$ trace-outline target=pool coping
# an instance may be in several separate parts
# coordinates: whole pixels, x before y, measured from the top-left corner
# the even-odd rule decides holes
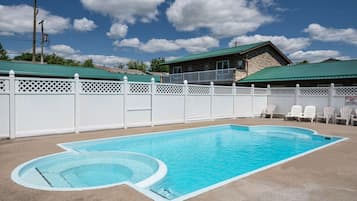
[[[122,185],[125,184],[131,187],[150,198],[159,201],[180,201],[195,197],[201,194],[246,177],[290,161],[304,156],[325,148],[350,139],[348,137],[344,137],[335,135],[331,135],[319,133],[315,130],[303,127],[296,126],[282,125],[263,124],[259,125],[249,125],[235,124],[230,123],[226,124],[222,124],[207,126],[202,126],[190,128],[168,130],[164,131],[142,133],[130,135],[109,137],[100,138],[85,140],[81,140],[62,143],[56,145],[66,151],[53,154],[46,155],[30,160],[18,166],[31,162],[31,161],[49,156],[67,152],[71,151],[74,152],[78,152],[75,150],[67,147],[64,145],[68,144],[84,142],[99,141],[111,139],[118,139],[138,136],[153,135],[171,132],[180,131],[184,131],[202,128],[207,128],[227,126],[238,126],[250,128],[251,127],[271,126],[278,127],[295,128],[312,131],[312,135],[315,135],[342,138],[335,141],[302,153],[268,165],[246,173],[223,181],[192,192],[181,196],[171,200],[165,198],[153,192],[146,188],[142,188],[131,182],[126,181],[114,184],[100,186],[87,188],[82,189],[78,188],[75,190],[71,189],[55,190],[51,189],[47,189],[47,191],[73,191],[90,190]],[[151,157],[155,159],[157,158]]]
[[[137,186],[140,188],[146,188],[150,186],[159,181],[165,177],[167,173],[167,167],[165,163],[158,159],[149,155],[141,153],[136,152],[122,151],[105,151],[109,153],[114,153],[114,152],[118,153],[131,154],[140,156],[148,158],[156,162],[158,166],[156,171],[151,175],[144,179],[135,183],[127,181],[123,181],[110,184],[90,187],[71,188],[45,187],[39,185],[35,185],[27,182],[23,182],[23,181],[19,176],[20,170],[33,162],[49,157],[63,154],[68,153],[79,153],[75,151],[67,150],[61,152],[40,156],[25,162],[17,166],[11,173],[11,179],[16,183],[20,185],[25,187],[39,190],[50,191],[75,191],[92,190],[96,189],[107,188],[124,184]]]

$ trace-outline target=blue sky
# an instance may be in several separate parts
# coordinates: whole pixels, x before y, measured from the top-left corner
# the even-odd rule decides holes
[[[95,63],[102,65],[113,66],[133,60],[149,61],[153,58],[160,57],[171,59],[189,54],[202,52],[231,46],[236,43],[241,44],[270,40],[294,61],[300,61],[305,59],[315,62],[331,57],[346,59],[357,58],[357,14],[355,10],[357,6],[357,1],[353,0],[328,1],[322,0],[310,1],[306,0],[294,1],[270,0],[227,0],[223,1],[211,0],[73,0],[38,0],[39,13],[38,20],[45,19],[45,32],[49,33],[50,42],[45,48],[46,53],[56,53],[62,56],[82,61],[89,58],[93,59]],[[0,0],[0,41],[11,56],[31,49],[32,29],[32,0]],[[38,33],[38,46],[40,33]]]

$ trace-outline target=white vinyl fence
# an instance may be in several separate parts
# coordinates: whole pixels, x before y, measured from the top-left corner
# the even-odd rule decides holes
[[[357,97],[357,87],[330,87],[322,87],[304,88],[299,86],[292,88],[264,88],[228,86],[203,85],[179,84],[155,83],[153,79],[151,83],[146,83],[122,81],[101,81],[79,79],[77,73],[74,79],[52,79],[16,77],[11,71],[9,77],[0,77],[0,138],[7,137],[12,138],[50,134],[106,129],[134,127],[141,126],[152,126],[161,124],[182,123],[197,121],[212,120],[222,118],[252,117],[259,116],[268,103],[277,105],[275,113],[280,114],[286,114],[294,104],[307,105],[316,105],[320,113],[323,107],[330,105],[338,108],[345,105],[346,97]]]
[[[292,105],[297,104],[304,106],[309,105],[315,105],[317,108],[317,112],[321,114],[323,113],[323,108],[326,106],[332,106],[338,109],[347,104],[352,107],[357,107],[356,102],[354,104],[353,102],[347,103],[347,99],[354,99],[357,101],[357,86],[343,87],[336,87],[332,83],[330,87],[301,87],[297,84],[296,87],[272,88],[268,88],[268,103],[273,104],[277,106],[275,113],[280,114],[285,114],[289,112]]]
[[[254,87],[216,86],[212,85],[166,84],[152,82],[147,83],[122,81],[100,81],[79,79],[79,75],[75,75],[75,79],[52,79],[16,77],[11,71],[9,77],[0,77],[0,138],[5,137],[13,138],[49,134],[94,130],[143,126],[152,126],[161,124],[182,123],[194,121],[212,120],[220,118],[229,118],[258,116],[267,105],[267,89],[261,89],[256,95]]]

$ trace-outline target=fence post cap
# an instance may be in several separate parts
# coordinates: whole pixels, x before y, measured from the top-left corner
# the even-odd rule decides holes
[[[334,83],[331,83],[331,87],[334,87]]]
[[[253,84],[251,84],[251,87],[254,88],[256,86]]]
[[[267,84],[267,88],[270,88],[271,87],[270,84]]]
[[[15,74],[16,73],[12,70],[9,71],[9,76],[14,76]]]
[[[75,73],[74,76],[75,79],[78,79],[79,78],[79,74],[77,73]]]
[[[123,77],[124,81],[128,81],[128,77],[126,76]]]
[[[296,84],[296,87],[300,87],[300,84]]]
[[[186,80],[184,80],[184,84],[187,85],[188,83],[188,81]]]
[[[155,82],[155,78],[153,76],[151,79],[151,82]]]
[[[236,83],[234,82],[233,81],[232,86],[236,86]]]
[[[214,85],[214,82],[212,81],[211,80],[210,85]]]

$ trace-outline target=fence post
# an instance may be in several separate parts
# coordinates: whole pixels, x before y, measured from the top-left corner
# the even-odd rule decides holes
[[[74,125],[75,133],[79,133],[80,121],[80,102],[79,98],[80,94],[80,85],[79,74],[77,73],[74,74],[75,90],[75,99],[74,97],[75,103],[75,109],[74,114],[75,112]]]
[[[233,119],[236,119],[236,111],[235,107],[236,101],[236,83],[234,82],[232,83],[232,87],[233,101]]]
[[[252,117],[256,116],[255,115],[255,85],[253,84],[251,84],[251,90],[252,102],[251,107],[252,113]]]
[[[188,86],[188,81],[186,80],[184,80],[184,90],[183,88],[184,96],[184,123],[187,123],[187,102]]]
[[[15,103],[16,105],[15,98],[15,72],[12,70],[10,70],[9,75],[9,114],[9,134],[9,138],[12,139],[16,138],[16,128],[15,121],[16,123],[15,110]]]
[[[213,112],[214,105],[214,101],[213,103],[214,99],[214,82],[211,81],[210,84],[210,120],[213,121],[215,117],[214,116],[214,110]]]
[[[334,83],[331,83],[329,90],[329,98],[328,102],[329,106],[333,106],[334,105],[333,100],[333,99],[335,95],[335,90]]]
[[[124,76],[124,88],[123,86],[124,90],[123,103],[123,123],[124,129],[127,129],[127,98],[129,89],[128,88],[128,80],[127,76]]]
[[[154,120],[153,116],[154,118],[153,114],[154,110],[153,106],[154,104],[153,105],[154,97],[156,92],[156,88],[155,79],[153,76],[151,79],[151,125],[153,128],[154,124]]]
[[[298,84],[296,84],[295,93],[295,105],[298,105],[299,103],[300,89],[300,85]]]

